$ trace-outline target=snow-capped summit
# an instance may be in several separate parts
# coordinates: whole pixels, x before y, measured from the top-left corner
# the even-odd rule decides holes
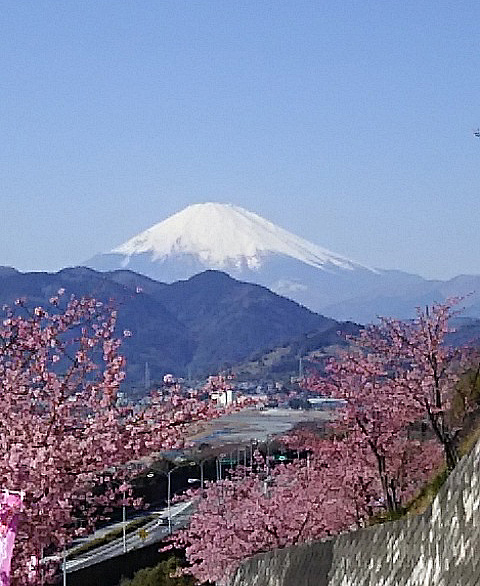
[[[404,310],[396,300],[400,291],[408,287],[420,288],[418,295],[423,295],[423,279],[397,271],[374,270],[334,253],[291,233],[256,214],[234,205],[217,203],[203,203],[190,206],[142,232],[107,253],[95,256],[85,264],[97,270],[129,269],[166,283],[189,278],[208,269],[221,270],[238,279],[260,284],[313,310],[335,318],[364,321],[379,313],[388,315],[390,311],[383,311],[382,307],[390,308],[393,300],[396,304],[395,315]],[[380,298],[382,302],[372,305],[373,300]]]
[[[319,313],[337,319],[366,323],[381,315],[408,318],[414,316],[414,308],[453,296],[466,294],[476,289],[468,278],[448,282],[428,281],[418,276],[394,270],[372,269],[336,254],[289,232],[256,214],[234,205],[217,203],[203,203],[190,206],[151,227],[105,254],[100,254],[87,261],[87,266],[99,270],[128,269],[166,283],[187,279],[208,269],[221,270],[238,279],[262,285]],[[480,294],[469,296],[470,315],[478,316],[480,310]],[[238,298],[238,303],[247,306],[250,298]],[[211,281],[213,287],[218,286],[219,279]]]
[[[259,270],[271,255],[278,255],[297,260],[316,268],[335,267],[351,270],[355,267],[355,263],[295,235],[256,214],[234,205],[217,203],[203,203],[190,206],[132,238],[123,244],[113,249],[110,253],[124,255],[123,265],[127,267],[133,255],[148,254],[153,262],[164,261],[167,257],[187,255],[196,259],[200,264],[209,269],[238,270],[245,268],[252,270]]]

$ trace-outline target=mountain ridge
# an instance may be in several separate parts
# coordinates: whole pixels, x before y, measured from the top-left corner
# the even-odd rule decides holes
[[[122,347],[127,360],[127,375],[130,382],[137,384],[142,381],[148,363],[152,380],[160,380],[167,371],[179,376],[185,376],[189,370],[198,374],[212,374],[237,362],[247,360],[250,355],[309,332],[317,332],[341,325],[336,321],[319,315],[258,285],[240,282],[221,272],[209,271],[186,280],[168,285],[126,270],[104,273],[85,267],[66,268],[56,273],[37,272],[3,271],[0,266],[0,305],[13,305],[17,298],[26,297],[28,306],[48,305],[48,301],[60,288],[64,288],[66,301],[72,293],[78,297],[83,295],[94,296],[102,301],[113,303],[118,310],[118,333],[128,328],[133,335],[125,339]]]

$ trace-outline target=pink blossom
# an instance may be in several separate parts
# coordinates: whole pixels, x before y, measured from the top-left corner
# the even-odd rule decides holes
[[[13,586],[44,583],[51,579],[55,568],[38,561],[69,544],[75,535],[88,533],[113,504],[120,502],[123,497],[118,487],[125,488],[132,473],[130,463],[146,456],[184,443],[186,432],[192,422],[218,416],[218,409],[192,398],[177,397],[175,388],[171,396],[158,401],[153,397],[150,406],[136,410],[118,405],[117,394],[124,375],[124,358],[119,354],[120,342],[113,334],[116,322],[114,313],[100,307],[92,298],[71,298],[63,312],[51,315],[38,306],[31,317],[17,316],[9,309],[0,329],[0,409],[2,413],[0,469],[2,488],[25,491],[24,510],[20,516],[13,560]],[[105,355],[102,369],[94,359],[100,351]],[[64,357],[65,371],[59,372],[60,357]],[[132,499],[129,488],[124,498]]]

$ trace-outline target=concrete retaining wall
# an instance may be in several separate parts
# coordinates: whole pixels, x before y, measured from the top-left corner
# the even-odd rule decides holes
[[[246,561],[237,571],[229,586],[480,586],[480,469],[480,441],[468,456],[464,458],[450,476],[432,504],[424,514],[338,536],[328,541],[310,543],[258,555]]]

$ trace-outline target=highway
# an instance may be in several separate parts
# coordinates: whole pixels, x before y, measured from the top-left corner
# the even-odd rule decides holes
[[[136,531],[126,535],[126,552],[141,548],[159,541],[168,535],[168,512],[166,508],[155,513],[156,518],[143,526]],[[109,543],[82,554],[75,558],[67,561],[66,568],[68,573],[76,571],[91,565],[99,563],[109,558],[119,556],[124,553],[123,542],[123,536]],[[171,519],[172,531],[185,525],[186,521],[191,513],[193,508],[192,500],[172,505],[171,510]]]

